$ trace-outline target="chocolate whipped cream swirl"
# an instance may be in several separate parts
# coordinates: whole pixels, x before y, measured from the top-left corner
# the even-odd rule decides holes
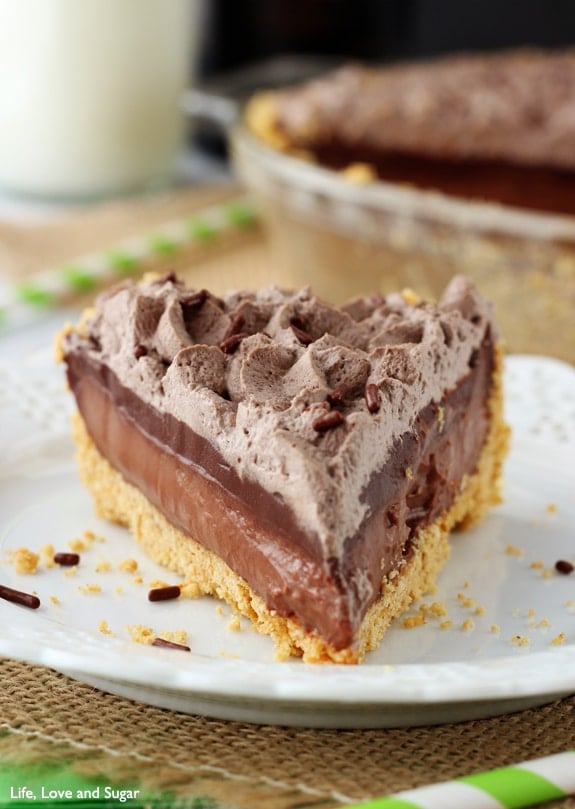
[[[76,332],[67,337],[66,352],[80,347],[112,370],[122,384],[160,412],[169,413],[209,441],[242,478],[254,481],[271,493],[280,491],[304,531],[316,534],[327,558],[341,555],[345,541],[369,515],[369,506],[363,494],[374,472],[382,469],[396,440],[412,427],[413,418],[429,403],[438,402],[466,376],[491,322],[490,308],[467,279],[455,277],[436,307],[424,302],[410,303],[400,294],[359,298],[338,309],[316,298],[308,288],[291,293],[272,286],[255,292],[232,292],[219,299],[203,290],[192,292],[170,277],[147,283],[126,282],[99,297],[83,338]]]

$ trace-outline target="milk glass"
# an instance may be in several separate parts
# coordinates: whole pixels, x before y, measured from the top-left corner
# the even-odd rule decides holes
[[[174,160],[184,141],[184,122],[178,102],[192,75],[200,35],[204,0],[0,0],[0,190],[53,198],[87,198],[139,190],[147,186],[168,182],[173,171]]]

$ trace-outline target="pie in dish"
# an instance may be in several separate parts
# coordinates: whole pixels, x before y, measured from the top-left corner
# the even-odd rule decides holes
[[[426,62],[374,65],[348,64],[317,79],[274,91],[256,94],[247,106],[246,121],[251,130],[270,146],[334,170],[345,170],[349,180],[375,179],[438,190],[453,197],[487,200],[517,207],[575,215],[574,188],[575,154],[572,145],[575,134],[575,50],[521,49],[491,53],[452,54]]]
[[[300,655],[309,662],[355,663],[378,645],[390,622],[432,586],[449,554],[449,531],[477,523],[500,498],[501,473],[509,434],[502,413],[502,355],[489,305],[465,277],[454,277],[437,305],[421,301],[411,292],[357,298],[338,308],[316,298],[308,288],[290,292],[274,287],[215,296],[205,290],[189,291],[172,275],[135,282],[128,281],[102,294],[78,325],[59,335],[59,350],[78,409],[74,429],[81,478],[90,491],[99,515],[128,527],[148,555],[252,620],[259,631],[273,636],[279,658]]]

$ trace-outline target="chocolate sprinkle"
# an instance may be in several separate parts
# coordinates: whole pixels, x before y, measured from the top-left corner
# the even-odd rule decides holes
[[[180,644],[165,640],[159,637],[157,637],[152,641],[151,645],[156,647],[167,648],[190,652],[191,648],[183,644]]]
[[[230,337],[241,332],[245,324],[245,318],[241,314],[237,314],[232,320],[222,339],[222,342],[226,342]]]
[[[238,332],[240,333],[233,334],[226,339],[222,340],[222,341],[219,345],[220,349],[226,354],[233,354],[238,347],[242,340],[248,336],[248,334],[244,332]]]
[[[188,295],[181,299],[181,306],[186,310],[188,310],[201,307],[206,301],[208,297],[208,292],[206,289],[202,289],[194,293]]]
[[[153,602],[177,599],[181,593],[181,589],[177,584],[172,586],[168,586],[151,589],[148,594],[148,600]]]
[[[174,271],[167,272],[156,280],[156,283],[161,284],[170,282],[171,283],[177,283],[177,277]]]
[[[314,342],[314,338],[308,333],[292,322],[290,325],[292,330],[294,334],[298,340],[302,345],[307,346]]]
[[[76,553],[63,552],[59,552],[54,554],[53,561],[57,564],[68,567],[77,565],[80,560],[80,556]]]
[[[381,403],[381,398],[379,388],[373,383],[367,383],[365,390],[365,400],[368,411],[373,414],[377,413],[380,409]]]
[[[575,568],[573,564],[566,560],[559,560],[555,563],[555,567],[556,571],[565,575],[571,574]]]
[[[337,410],[332,410],[322,415],[313,422],[312,426],[315,431],[322,433],[339,426],[344,423],[345,419],[342,413]]]
[[[12,603],[18,604],[32,609],[36,609],[40,607],[40,600],[37,596],[13,589],[4,585],[0,585],[0,598]]]

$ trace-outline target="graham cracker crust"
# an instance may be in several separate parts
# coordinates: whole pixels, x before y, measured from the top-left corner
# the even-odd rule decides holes
[[[249,619],[258,631],[273,638],[278,660],[300,655],[308,663],[328,662],[352,664],[360,662],[367,652],[376,648],[391,622],[419,598],[433,589],[438,574],[449,556],[449,534],[452,529],[465,529],[479,522],[492,507],[501,501],[502,466],[507,452],[510,432],[503,418],[502,352],[497,350],[492,392],[488,405],[491,417],[490,430],[475,471],[463,481],[460,492],[453,504],[436,522],[419,529],[413,543],[413,552],[401,571],[382,584],[381,594],[368,611],[359,629],[355,647],[336,649],[326,643],[316,634],[304,628],[295,619],[283,617],[268,608],[262,598],[218,556],[172,526],[138,489],[130,484],[101,456],[87,432],[80,414],[76,414],[73,423],[80,477],[92,496],[98,516],[127,527],[146,554],[156,562],[196,584],[202,593],[213,596],[229,604],[233,610]]]

